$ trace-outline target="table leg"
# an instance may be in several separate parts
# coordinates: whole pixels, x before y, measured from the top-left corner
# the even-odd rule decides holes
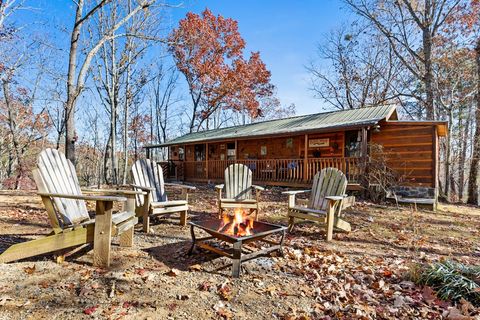
[[[232,261],[233,259],[232,268],[232,277],[237,278],[241,277],[240,276],[241,268],[241,257],[242,241],[238,241],[233,244],[233,254]]]

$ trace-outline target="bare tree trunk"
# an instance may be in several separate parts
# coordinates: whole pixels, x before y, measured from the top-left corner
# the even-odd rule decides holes
[[[4,99],[7,110],[8,118],[7,116],[9,130],[12,138],[13,148],[17,164],[17,175],[15,179],[15,190],[19,189],[19,184],[22,174],[24,173],[25,167],[23,159],[23,153],[21,150],[16,130],[16,123],[15,121],[16,117],[14,114],[14,106],[12,106],[10,99],[10,94],[8,82],[7,80],[2,80],[2,87],[4,95]]]
[[[82,15],[84,3],[84,0],[79,0],[77,4],[74,27],[71,34],[69,60],[67,82],[67,100],[65,104],[65,153],[67,158],[74,164],[76,163],[75,150],[75,144],[76,140],[74,115],[75,113],[75,101],[78,95],[78,89],[75,83],[77,60],[78,43],[82,24],[80,22]]]
[[[425,104],[427,120],[434,120],[435,118],[434,94],[433,89],[433,85],[434,77],[433,79],[432,60],[432,35],[430,29],[431,23],[429,14],[425,14],[425,26],[422,31],[423,33],[423,43],[424,63],[425,69],[424,78],[426,98]],[[429,13],[431,9],[431,0],[426,0],[425,3],[427,13]]]
[[[124,103],[124,121],[123,136],[123,158],[124,162],[123,173],[123,178],[122,182],[124,185],[127,183],[128,167],[128,116],[130,100],[129,96],[130,94],[130,62],[127,66],[126,77],[126,95]],[[131,51],[129,54],[129,59],[131,59]]]
[[[96,11],[112,1],[106,0],[101,0],[88,12],[84,15],[82,15],[84,4],[84,0],[78,0],[76,10],[75,21],[71,36],[67,82],[67,100],[65,104],[65,122],[66,132],[65,150],[67,158],[75,164],[75,143],[77,139],[75,129],[75,123],[74,116],[77,96],[78,97],[83,89],[87,75],[89,72],[91,63],[97,52],[101,49],[105,42],[116,38],[115,32],[136,14],[141,11],[149,7],[154,2],[145,0],[137,3],[137,7],[122,18],[103,34],[101,34],[98,40],[85,55],[83,62],[77,76],[77,63],[78,43],[83,23],[92,17]]]
[[[444,190],[445,194],[445,198],[446,198],[448,202],[450,200],[451,178],[450,180],[451,172],[451,141],[452,125],[453,116],[452,111],[450,108],[448,115],[448,133],[446,141],[445,150],[445,186],[444,184],[445,188]]]
[[[478,205],[478,175],[480,163],[480,38],[478,38],[475,49],[476,55],[477,79],[476,107],[475,114],[475,131],[474,138],[473,149],[469,179],[468,198],[467,203],[471,204]]]
[[[463,202],[464,198],[465,178],[465,171],[467,155],[467,151],[469,146],[468,141],[468,137],[470,129],[471,117],[470,119],[471,109],[471,105],[468,111],[468,116],[466,117],[466,121],[464,129],[462,133],[461,152],[459,163],[459,186],[458,190],[459,196],[460,201]]]

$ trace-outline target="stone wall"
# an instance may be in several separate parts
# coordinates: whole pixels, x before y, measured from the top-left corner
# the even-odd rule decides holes
[[[394,188],[395,195],[408,198],[420,198],[435,199],[436,197],[435,188],[429,187],[424,187],[404,186],[398,186]]]

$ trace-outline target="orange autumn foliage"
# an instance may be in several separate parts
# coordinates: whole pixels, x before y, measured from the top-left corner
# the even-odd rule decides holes
[[[195,115],[201,122],[206,119],[219,108],[248,113],[251,117],[255,118],[261,114],[261,108],[271,106],[270,99],[274,92],[274,87],[270,82],[271,75],[261,58],[259,52],[252,52],[249,58],[245,58],[243,53],[245,42],[238,30],[238,25],[235,20],[214,15],[210,10],[206,9],[201,15],[190,13],[180,22],[178,28],[174,29],[170,37],[170,48],[178,68],[184,75],[188,84],[195,110]]]

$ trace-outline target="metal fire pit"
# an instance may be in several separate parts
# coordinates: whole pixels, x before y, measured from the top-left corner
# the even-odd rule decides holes
[[[282,246],[287,228],[283,226],[257,221],[253,221],[253,234],[248,236],[235,236],[226,234],[218,231],[222,225],[222,220],[218,219],[193,222],[189,222],[191,227],[192,245],[188,253],[192,255],[195,245],[218,254],[232,259],[232,276],[239,278],[241,270],[241,262],[255,258],[262,255],[266,255],[277,250],[282,254]],[[212,246],[205,242],[214,239],[221,240],[233,245],[231,249],[223,250]],[[261,241],[272,245],[267,248],[255,251],[242,245],[244,245],[254,241]],[[212,235],[208,237],[198,238],[195,235],[195,228],[198,228]],[[281,233],[281,239],[277,242],[265,239],[268,236],[275,233]]]

